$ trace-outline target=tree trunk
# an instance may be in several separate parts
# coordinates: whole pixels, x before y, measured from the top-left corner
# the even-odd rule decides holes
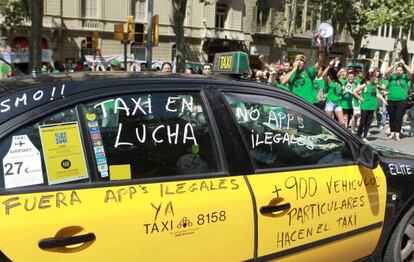
[[[297,8],[297,0],[293,0],[292,6],[291,21],[289,23],[290,26],[289,27],[288,34],[291,35],[295,32],[296,28],[296,24]]]
[[[176,73],[180,73],[184,72],[185,67],[186,53],[185,47],[184,28],[184,21],[186,13],[187,0],[173,0],[173,17],[174,25],[173,30],[175,34],[176,44]]]
[[[390,62],[390,65],[394,64],[396,61],[398,57],[398,44],[401,39],[398,36],[394,41],[394,45],[392,54]]]
[[[401,47],[402,48],[400,54],[400,56],[408,65],[409,61],[409,55],[407,46],[408,34],[408,30],[404,29],[402,31],[402,39],[400,39]]]
[[[352,34],[353,41],[354,39],[353,56],[354,58],[358,58],[359,54],[360,54],[362,41],[363,37],[363,35],[359,34],[354,34],[353,36]]]
[[[29,69],[31,73],[33,70],[40,71],[41,69],[42,59],[42,33],[43,11],[44,7],[43,4],[43,0],[30,0],[30,15],[32,24],[29,42]]]

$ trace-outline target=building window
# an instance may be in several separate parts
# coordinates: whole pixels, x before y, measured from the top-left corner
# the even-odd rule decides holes
[[[146,15],[147,5],[146,0],[132,0],[131,3],[132,4],[131,9],[131,16],[132,14],[135,18],[135,21],[140,22],[146,22]]]
[[[288,30],[290,32],[302,32],[302,27],[304,16],[306,15],[305,10],[305,4],[304,0],[297,0],[296,2],[292,0],[287,0],[289,1],[286,1],[287,8],[286,9],[286,14],[285,16],[287,20]]]
[[[307,12],[306,21],[306,25],[305,27],[306,31],[315,31],[317,28],[318,24],[320,20],[320,6],[318,3],[314,3],[308,2]]]
[[[98,0],[82,0],[82,17],[85,18],[98,18]]]
[[[303,23],[304,19],[305,14],[306,16],[305,9],[305,4],[304,0],[298,0],[297,3],[296,13],[295,28],[296,31],[301,32],[303,31],[302,28]]]
[[[380,36],[383,37],[387,37],[387,27],[388,26],[385,25],[381,26],[380,32]]]
[[[146,50],[144,46],[136,44],[137,43],[132,43],[131,46],[131,52],[134,56],[134,59],[137,60],[145,61],[146,59]]]
[[[259,0],[257,4],[258,8],[257,17],[257,25],[260,27],[266,27],[270,22],[270,7],[267,1],[265,0]]]
[[[227,10],[227,5],[222,3],[217,3],[216,6],[216,14],[215,27],[218,28],[223,28],[225,27],[225,23],[227,16],[228,8]]]

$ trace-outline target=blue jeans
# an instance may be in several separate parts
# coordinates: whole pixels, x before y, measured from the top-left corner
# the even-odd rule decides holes
[[[377,111],[376,118],[377,116],[377,122],[379,126],[384,126],[386,124],[387,116],[387,111],[385,103],[384,103],[381,101],[379,101],[379,107]]]

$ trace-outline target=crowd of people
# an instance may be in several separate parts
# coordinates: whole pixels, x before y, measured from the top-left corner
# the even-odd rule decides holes
[[[414,118],[414,109],[410,102],[413,86],[413,70],[401,59],[388,68],[382,76],[378,67],[364,74],[361,70],[341,67],[340,61],[338,57],[330,61],[327,66],[324,66],[325,54],[320,40],[318,46],[318,61],[313,65],[306,68],[307,57],[303,55],[297,55],[292,64],[281,64],[274,68],[270,68],[253,72],[252,80],[287,90],[325,111],[327,115],[335,119],[341,124],[362,138],[366,143],[369,135],[369,130],[375,119],[379,128],[385,129],[389,139],[401,140],[403,119],[408,120],[408,117]],[[413,136],[414,132],[414,121],[411,121],[410,130],[406,135]]]

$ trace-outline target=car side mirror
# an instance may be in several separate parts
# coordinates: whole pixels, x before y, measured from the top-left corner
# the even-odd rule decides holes
[[[378,166],[379,160],[378,153],[372,149],[372,148],[365,144],[363,144],[360,148],[358,156],[358,163],[363,166],[370,169],[374,169]]]

